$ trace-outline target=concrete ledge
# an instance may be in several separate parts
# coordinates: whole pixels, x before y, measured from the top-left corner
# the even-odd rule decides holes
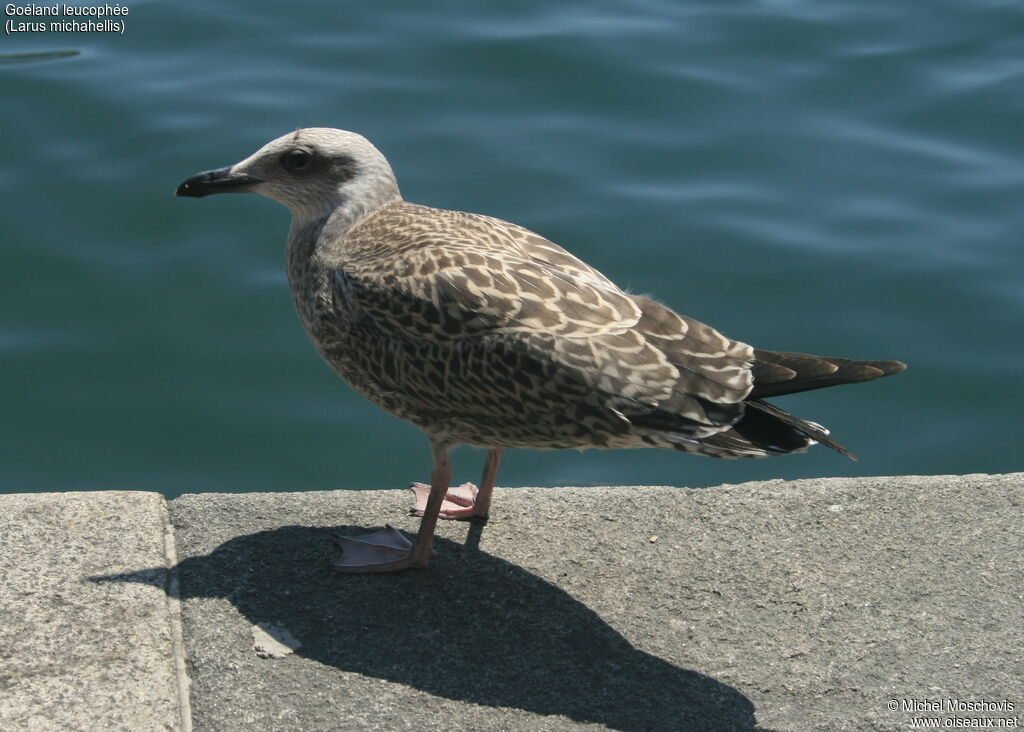
[[[156,493],[129,492],[69,493],[0,495],[0,730],[178,730],[184,728],[175,649],[166,585],[165,531],[169,528],[164,498]],[[139,582],[97,582],[95,578],[123,572]]]
[[[404,491],[187,495],[170,502],[195,730],[553,730],[576,729],[657,730],[891,730],[911,728],[916,718],[979,719],[993,725],[1024,722],[1024,474],[777,481],[702,489],[634,488],[498,489],[490,524],[442,523],[434,562],[427,570],[376,576],[335,575],[328,566],[337,553],[332,535],[361,533],[389,523],[413,533],[418,520],[405,516],[412,495]],[[3,517],[0,729],[177,729],[171,612],[167,610],[160,500],[148,494],[51,494],[47,496],[0,496]],[[153,711],[152,723],[131,715],[144,706]],[[951,709],[946,700],[974,703],[975,709]]]
[[[334,533],[359,533],[389,522],[411,533],[418,521],[405,516],[411,497],[406,491],[183,496],[170,504],[177,535],[196,728],[204,730],[417,729],[526,730],[903,729],[922,714],[888,707],[893,701],[947,698],[1012,702],[1017,711],[959,715],[1024,718],[1024,634],[1022,506],[1024,475],[775,481],[696,490],[673,488],[498,489],[494,512],[486,528],[446,521],[439,530],[438,557],[427,570],[388,576],[337,576],[329,570]],[[268,622],[287,629],[303,646],[285,658],[263,660],[253,652],[251,625]]]

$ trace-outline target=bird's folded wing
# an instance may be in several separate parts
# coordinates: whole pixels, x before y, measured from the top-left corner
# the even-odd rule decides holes
[[[521,344],[539,359],[576,371],[591,386],[607,394],[623,412],[654,409],[678,414],[703,424],[722,424],[736,419],[741,410],[720,410],[715,404],[736,404],[749,393],[751,349],[649,299],[625,293],[598,272],[554,244],[522,228],[486,217],[463,214],[473,226],[460,228],[474,237],[461,240],[442,230],[434,238],[417,231],[417,247],[405,241],[372,242],[377,255],[351,261],[336,271],[333,290],[337,306],[353,309],[353,315],[372,318],[379,328],[397,338],[431,338],[440,341],[459,341],[459,348],[485,348],[496,338]],[[401,230],[390,229],[388,237],[401,237]]]

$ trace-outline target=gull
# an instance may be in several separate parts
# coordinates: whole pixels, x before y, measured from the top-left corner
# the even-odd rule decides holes
[[[765,399],[898,373],[906,367],[899,361],[868,361],[755,349],[645,296],[629,293],[560,246],[521,226],[488,216],[423,206],[404,201],[388,160],[365,137],[349,131],[307,127],[279,137],[236,164],[191,176],[177,188],[177,196],[200,197],[215,193],[254,192],[283,203],[293,214],[286,249],[287,276],[299,320],[321,356],[352,388],[379,407],[419,428],[429,439],[434,463],[429,484],[412,484],[421,521],[414,543],[389,525],[374,534],[339,539],[343,554],[333,567],[341,572],[386,572],[425,566],[433,555],[432,540],[438,519],[487,517],[500,460],[506,448],[542,449],[659,447],[718,458],[759,457],[803,451],[817,442],[853,458],[820,424],[793,416]],[[481,485],[452,486],[449,450],[463,443],[487,450]]]

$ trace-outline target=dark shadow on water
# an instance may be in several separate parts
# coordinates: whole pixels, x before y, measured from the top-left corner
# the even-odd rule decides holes
[[[445,698],[480,705],[512,707],[543,715],[558,715],[623,731],[756,730],[753,704],[730,686],[635,648],[590,609],[558,587],[518,567],[475,548],[472,534],[466,547],[437,538],[438,556],[426,570],[386,575],[341,575],[333,572],[325,559],[335,553],[332,536],[365,533],[364,527],[317,528],[290,526],[233,538],[205,556],[184,559],[178,566],[181,598],[227,597],[251,623],[274,622],[285,626],[303,645],[296,654],[341,669],[402,684]],[[132,581],[163,586],[163,579],[146,570],[92,579],[96,581]]]
[[[30,64],[50,62],[73,57],[79,55],[81,51],[73,50],[59,50],[56,51],[20,53],[0,54],[0,66],[6,66]]]

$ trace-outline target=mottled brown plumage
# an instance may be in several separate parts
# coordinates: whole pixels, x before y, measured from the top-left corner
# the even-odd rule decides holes
[[[418,542],[412,550],[388,532],[348,544],[340,568],[347,571],[380,571],[424,564],[436,514],[465,515],[465,496],[444,502],[450,476],[446,451],[456,444],[476,445],[491,451],[478,503],[487,504],[502,449],[510,447],[538,449],[663,447],[716,457],[755,457],[799,451],[818,441],[848,455],[820,425],[792,416],[763,399],[843,383],[863,381],[904,370],[896,361],[866,361],[757,350],[646,297],[626,293],[601,274],[554,243],[520,226],[482,215],[436,209],[404,202],[386,159],[360,135],[315,127],[279,138],[237,165],[191,178],[178,189],[179,196],[233,190],[255,191],[284,202],[294,213],[287,251],[288,277],[301,322],[322,356],[351,386],[375,404],[420,428],[432,440],[435,466]]]

